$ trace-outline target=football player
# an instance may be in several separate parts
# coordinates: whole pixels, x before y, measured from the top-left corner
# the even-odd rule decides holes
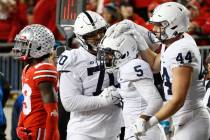
[[[96,61],[97,47],[98,44],[104,35],[107,27],[107,24],[103,18],[97,13],[90,11],[86,11],[79,14],[76,19],[74,26],[74,33],[76,34],[76,38],[80,43],[80,47],[77,49],[67,50],[63,52],[58,60],[57,69],[61,73],[60,78],[60,95],[61,101],[66,111],[71,112],[70,117],[67,128],[67,140],[116,140],[118,135],[120,134],[121,122],[121,108],[114,104],[119,104],[121,99],[115,88],[110,85],[114,85],[114,73],[107,73],[102,65],[101,65]]]
[[[150,67],[148,63],[143,60],[138,58],[137,44],[133,36],[128,34],[129,35],[123,35],[123,34],[115,38],[112,35],[108,37],[105,36],[101,43],[101,49],[97,58],[101,61],[103,61],[107,70],[111,71],[115,71],[114,70],[118,71],[118,75],[117,79],[120,84],[119,92],[123,99],[123,116],[125,124],[125,140],[135,140],[139,139],[144,140],[166,140],[164,132],[158,125],[153,126],[152,128],[146,132],[144,136],[135,136],[134,132],[133,132],[132,128],[135,123],[135,121],[140,115],[144,116],[152,116],[159,110],[162,105],[163,101],[159,93],[154,84],[153,74]],[[142,42],[146,42],[142,38]]]
[[[49,62],[49,58],[52,52],[55,41],[54,37],[51,31],[45,27],[41,25],[37,24],[33,24],[28,26],[21,30],[19,34],[16,35],[15,40],[15,44],[13,50],[15,54],[15,58],[26,61],[27,64],[23,70],[22,75],[22,92],[24,96],[23,106],[21,114],[20,114],[18,126],[16,130],[19,138],[23,140],[27,140],[29,139],[34,140],[38,139],[43,140],[59,140],[58,123],[57,99],[56,95],[57,91],[57,87],[58,73],[54,65]]]
[[[185,139],[186,140],[199,140],[197,139],[207,140],[209,139],[210,131],[210,119],[209,114],[207,110],[203,105],[202,101],[205,93],[205,90],[202,81],[203,66],[199,49],[194,40],[190,35],[186,33],[188,30],[189,23],[189,19],[188,10],[182,5],[178,3],[174,2],[168,2],[160,5],[155,9],[153,15],[150,19],[150,21],[154,26],[153,31],[156,36],[162,43],[161,53],[157,54],[152,51],[146,47],[140,47],[141,52],[141,56],[148,62],[149,62],[154,72],[155,71],[160,71],[163,79],[163,83],[165,96],[168,101],[166,103],[154,116],[145,118],[141,117],[136,120],[135,128],[138,134],[140,134],[159,122],[171,116],[173,121],[174,131],[174,135],[172,139],[179,140]],[[132,31],[137,36],[139,33]],[[133,25],[137,28],[139,27]]]

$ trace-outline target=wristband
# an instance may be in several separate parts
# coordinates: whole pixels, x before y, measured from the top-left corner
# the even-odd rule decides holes
[[[148,126],[149,128],[159,123],[159,122],[156,116],[152,116],[149,120],[148,122]]]

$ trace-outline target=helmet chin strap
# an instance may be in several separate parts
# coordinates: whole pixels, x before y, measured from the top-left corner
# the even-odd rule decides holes
[[[86,42],[86,43],[88,47],[88,52],[89,52],[94,55],[96,56],[97,55],[97,51],[97,47],[95,47],[94,46]],[[96,50],[94,49],[95,48],[96,48]]]

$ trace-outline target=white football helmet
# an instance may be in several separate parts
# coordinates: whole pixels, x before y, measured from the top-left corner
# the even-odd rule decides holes
[[[189,23],[189,12],[186,7],[185,8],[182,4],[175,2],[166,2],[156,7],[154,10],[152,17],[150,17],[150,22],[155,24],[160,24],[163,26],[164,30],[164,31],[160,33],[159,40],[163,41],[166,40],[176,37],[179,33],[183,33],[188,31]]]
[[[95,12],[91,11],[86,11],[81,13],[77,16],[77,17],[75,21],[74,28],[74,32],[77,38],[77,39],[82,45],[86,50],[89,50],[88,45],[91,45],[92,49],[96,49],[94,48],[98,46],[96,46],[87,42],[84,38],[84,37],[90,35],[90,37],[92,33],[99,31],[103,31],[105,35],[105,32],[108,25],[107,23],[102,16]]]
[[[131,35],[126,34],[126,35],[123,34],[119,36],[114,38],[113,35],[112,35],[108,37],[105,36],[102,40],[100,46],[101,47],[98,53],[97,58],[98,62],[100,62],[100,64],[103,60],[103,65],[104,63],[106,69],[110,70],[114,70],[118,68],[129,61],[133,59],[137,58],[138,55],[137,44],[133,36]]]
[[[54,35],[53,34],[49,29],[42,25],[36,24],[31,24],[33,25],[29,25],[22,29],[19,34],[17,34],[15,38],[15,42],[13,50],[14,53],[16,58],[24,60],[32,58],[39,58],[52,52],[53,51],[53,47],[55,43]]]

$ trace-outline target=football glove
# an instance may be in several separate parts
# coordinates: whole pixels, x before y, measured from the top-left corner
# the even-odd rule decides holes
[[[154,50],[158,49],[160,46],[160,42],[154,34],[144,27],[136,24],[130,20],[125,19],[125,20],[122,21],[113,25],[107,29],[105,36],[111,36],[111,34],[114,38],[119,36],[123,34],[126,34],[126,32],[128,32],[127,34],[132,34],[130,33],[134,34],[135,39],[139,45],[138,48],[139,52],[140,51],[144,50],[148,48],[148,46]],[[139,33],[138,34],[137,36],[135,32]],[[132,30],[131,31],[131,32],[128,31]],[[143,43],[142,41],[143,39]],[[145,45],[146,44],[148,45]]]
[[[122,100],[122,98],[115,87],[114,86],[110,86],[110,87],[104,89],[100,95],[98,96],[103,100],[104,106],[107,106],[112,104],[117,105],[121,104]]]
[[[138,30],[135,29],[137,28],[135,24],[136,23],[131,22],[133,21],[127,20],[123,20],[123,21],[116,24],[108,28],[107,32],[106,32],[105,36],[110,36],[111,34],[114,38],[119,36],[123,34],[132,35],[136,41],[138,45],[138,49],[139,51],[146,50],[148,47],[147,43],[142,35],[143,34],[140,34]],[[148,30],[145,31],[148,32]],[[145,32],[144,29],[143,31]]]
[[[134,38],[138,46],[138,50],[141,51],[143,51],[147,49],[148,48],[149,48],[145,40],[141,34],[137,31],[134,29],[130,29],[132,30],[129,30],[123,34],[127,35],[125,34],[129,35],[132,35]]]
[[[132,21],[128,20],[124,20],[120,22],[113,25],[108,28],[105,34],[105,36],[109,36],[113,35],[114,38],[119,36],[125,32],[131,29],[134,29],[135,27],[135,25]]]
[[[26,128],[22,127],[17,127],[16,130],[17,135],[20,139],[27,140],[31,139],[31,137],[32,133],[27,130]]]
[[[158,124],[158,119],[154,116],[152,117],[147,121],[144,119],[139,117],[136,121],[134,125],[133,124],[132,129],[136,137],[144,135],[147,130],[153,126],[157,124]]]

